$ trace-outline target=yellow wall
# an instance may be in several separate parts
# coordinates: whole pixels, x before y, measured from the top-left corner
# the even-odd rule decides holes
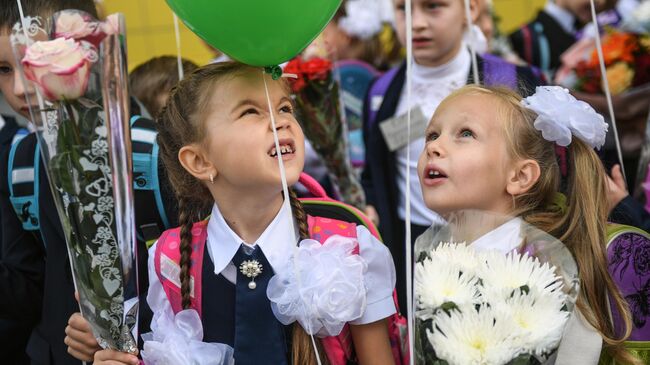
[[[176,47],[172,12],[164,0],[104,0],[103,5],[105,13],[121,12],[125,15],[127,27],[129,70],[152,57],[162,55],[176,55]],[[537,10],[543,6],[546,0],[493,0],[496,13],[501,19],[500,29],[507,34],[533,17]],[[181,47],[183,56],[199,64],[206,64],[212,57],[210,52],[200,39],[185,27],[181,21]],[[244,1],[242,0],[228,0],[232,1]]]

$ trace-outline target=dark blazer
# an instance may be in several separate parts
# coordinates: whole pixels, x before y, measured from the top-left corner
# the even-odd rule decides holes
[[[370,103],[367,97],[364,106],[364,140],[366,151],[366,159],[361,181],[366,195],[368,204],[374,206],[378,213],[380,220],[379,229],[383,239],[391,251],[396,266],[398,295],[400,308],[406,308],[405,287],[404,227],[398,215],[398,202],[397,169],[395,153],[389,151],[388,147],[379,127],[379,123],[394,116],[400,99],[405,81],[406,64],[403,62],[388,88],[377,113],[376,119],[371,125],[368,119]],[[534,91],[534,87],[543,83],[530,68],[522,67],[516,68],[520,94],[529,95]],[[483,81],[483,58],[478,57],[479,78]],[[470,69],[467,83],[473,83],[473,77]]]
[[[29,363],[25,350],[26,344],[33,326],[33,323],[8,319],[0,319],[0,351],[3,355],[3,360],[9,364],[24,365]],[[10,116],[1,115],[5,122],[4,126],[0,130],[0,157],[11,147],[11,143],[19,127],[14,118]],[[0,250],[0,280],[4,280],[8,272],[2,262],[2,253]],[[0,179],[7,180],[7,170],[0,170]],[[0,225],[0,236],[1,238],[2,225]]]
[[[576,42],[576,38],[574,34],[566,32],[554,18],[542,10],[533,21],[523,26],[508,36],[516,53],[526,62],[547,72],[554,72],[561,64],[560,55]],[[544,49],[548,44],[548,55],[544,56],[546,52]],[[544,62],[544,57],[548,57],[548,64]]]

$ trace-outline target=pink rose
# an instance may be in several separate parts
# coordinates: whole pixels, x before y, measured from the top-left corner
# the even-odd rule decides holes
[[[100,22],[83,12],[69,10],[65,10],[56,14],[56,18],[54,35],[55,39],[60,37],[71,38],[77,40],[84,40],[92,44],[98,48],[100,43],[107,35],[117,34],[119,30],[119,19],[118,14],[109,15],[105,22]]]
[[[77,99],[85,93],[90,75],[91,61],[90,51],[86,49],[78,42],[73,39],[58,38],[52,41],[36,42],[28,48],[22,62],[27,79],[35,82],[44,96],[49,100],[54,101],[63,99],[68,100]]]
[[[101,23],[101,28],[103,32],[107,35],[118,34],[119,32],[119,15],[117,13],[107,16],[105,21]]]

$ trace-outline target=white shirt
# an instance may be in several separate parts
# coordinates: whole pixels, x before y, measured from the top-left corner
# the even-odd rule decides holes
[[[412,67],[412,85],[410,105],[407,105],[406,96],[406,84],[404,85],[395,116],[405,115],[409,108],[420,107],[428,122],[431,118],[441,101],[455,90],[465,85],[468,77],[471,63],[471,57],[464,43],[457,56],[444,65],[433,67],[426,67],[414,63]],[[398,212],[400,218],[405,221],[406,199],[406,165],[410,165],[411,213],[411,222],[423,226],[429,226],[434,223],[444,223],[442,217],[427,208],[425,204],[417,170],[417,163],[420,155],[424,149],[425,140],[423,136],[396,152],[397,169],[397,183],[399,191]],[[407,148],[410,149],[410,160],[407,161]]]
[[[506,222],[489,232],[480,237],[471,243],[471,247],[480,252],[481,251],[495,250],[504,253],[509,253],[520,245],[523,239],[521,235],[522,219],[518,217],[515,217]]]
[[[236,267],[231,261],[242,243],[252,247],[258,245],[271,265],[274,272],[287,269],[289,261],[288,253],[292,252],[299,238],[298,231],[292,231],[292,217],[289,205],[283,205],[276,216],[255,243],[250,244],[243,241],[228,225],[215,203],[207,228],[207,251],[214,264],[214,275],[222,274],[231,284],[236,282]],[[367,306],[363,315],[351,324],[368,324],[388,317],[396,312],[392,295],[395,284],[395,271],[392,258],[386,246],[379,241],[363,226],[357,226],[357,239],[359,243],[359,255],[366,261],[367,269],[364,278],[367,292],[366,297]],[[156,243],[149,250],[148,266],[150,283],[147,297],[147,301],[154,314],[154,320],[173,318],[173,312],[165,293],[156,273],[153,260],[155,255]],[[162,315],[158,312],[164,312],[169,315]]]
[[[575,16],[570,12],[551,1],[550,1],[545,4],[544,11],[559,23],[559,24],[567,33],[572,34],[576,32],[575,25]]]

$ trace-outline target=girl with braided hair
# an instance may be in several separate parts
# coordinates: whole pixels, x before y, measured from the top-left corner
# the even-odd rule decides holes
[[[356,360],[361,364],[393,364],[386,319],[396,312],[392,297],[395,281],[395,273],[390,253],[365,227],[350,225],[354,246],[342,259],[358,281],[341,278],[329,288],[323,284],[339,277],[341,271],[334,261],[336,248],[328,242],[351,242],[340,236],[332,236],[321,245],[325,256],[311,255],[321,247],[316,241],[329,230],[313,224],[314,217],[308,217],[292,191],[289,197],[290,204],[285,204],[277,158],[283,159],[288,185],[296,183],[304,167],[304,136],[293,114],[293,105],[285,80],[273,80],[260,69],[233,62],[206,65],[189,75],[177,85],[159,119],[160,154],[179,202],[179,228],[165,232],[149,252],[150,285],[147,300],[153,312],[152,334],[146,337],[142,357],[146,363],[173,363],[230,364],[234,357],[237,364],[317,364],[316,353],[322,364],[333,363],[327,340],[313,342],[308,333],[335,337],[348,322]],[[313,284],[318,290],[300,296],[322,299],[314,305],[320,309],[336,308],[318,318],[290,314],[293,283],[292,274],[305,265],[294,263],[294,255],[314,267],[301,274],[303,289]],[[104,350],[95,354],[95,364],[138,363],[134,355]],[[276,149],[269,108],[273,108],[280,149]],[[303,243],[319,247],[302,252]],[[339,227],[347,227],[346,222],[338,222]],[[267,85],[269,102],[264,92]]]

